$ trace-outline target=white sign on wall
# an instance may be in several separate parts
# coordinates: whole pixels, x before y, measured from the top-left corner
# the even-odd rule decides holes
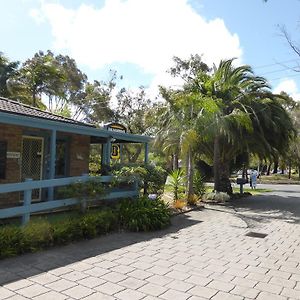
[[[7,152],[7,158],[14,159],[19,159],[20,157],[20,152]]]

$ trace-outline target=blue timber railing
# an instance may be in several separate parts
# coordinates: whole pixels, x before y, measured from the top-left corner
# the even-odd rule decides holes
[[[47,202],[32,203],[32,189],[51,188],[69,185],[78,182],[86,182],[90,180],[96,180],[102,183],[107,183],[112,182],[113,176],[98,176],[96,177],[82,176],[72,177],[55,179],[39,180],[34,181],[30,179],[24,182],[17,183],[3,184],[0,185],[0,194],[14,192],[24,192],[24,198],[23,205],[7,208],[0,209],[0,219],[22,216],[22,224],[26,224],[30,219],[30,214],[45,211],[62,208],[78,204],[82,201],[76,198],[72,198],[59,200],[45,201]],[[131,190],[127,190],[113,191],[105,195],[101,196],[101,200],[106,200],[123,198],[138,197],[138,189],[136,184]]]

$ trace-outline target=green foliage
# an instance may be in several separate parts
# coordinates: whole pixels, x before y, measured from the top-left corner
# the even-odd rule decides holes
[[[149,200],[146,196],[135,201],[130,200],[126,200],[121,203],[119,209],[119,215],[121,226],[132,231],[144,231],[159,230],[164,228],[170,224],[170,212],[167,206],[163,201],[159,200]]]
[[[129,200],[122,202],[117,209],[108,209],[90,211],[85,214],[77,214],[64,220],[57,220],[54,222],[50,222],[46,219],[41,218],[36,221],[32,221],[23,227],[11,226],[4,226],[0,227],[0,259],[6,257],[14,256],[28,252],[35,252],[56,245],[63,245],[75,241],[86,239],[90,239],[117,229],[121,226],[125,229],[136,231],[142,231],[157,230],[166,227],[170,222],[170,214],[166,205],[161,200],[152,201],[145,197],[137,200],[138,201]]]
[[[37,221],[28,223],[23,229],[22,227],[22,241],[23,251],[21,252],[35,252],[52,245],[53,237],[52,233],[52,229],[50,223],[44,220],[39,220]]]
[[[159,194],[163,192],[163,188],[167,177],[167,172],[161,167],[159,166],[147,165],[144,166],[126,166],[114,171],[115,178],[114,179],[114,184],[118,185],[119,183],[124,182],[129,183],[127,184],[132,184],[136,182],[138,183],[140,187],[143,187],[146,182],[147,188],[148,193],[154,193]]]
[[[196,170],[194,174],[193,182],[194,188],[194,192],[197,196],[201,196],[200,197],[204,195],[206,191],[206,187],[205,185],[204,178],[198,170]]]
[[[173,195],[173,199],[176,200],[179,198],[180,187],[182,186],[184,179],[184,174],[182,170],[178,169],[173,171],[172,171],[169,176],[170,176],[170,182],[169,182],[172,188]]]
[[[1,228],[0,229],[0,258],[15,256],[21,253],[22,253],[23,246],[22,236],[22,232],[21,228],[14,226],[5,226]]]

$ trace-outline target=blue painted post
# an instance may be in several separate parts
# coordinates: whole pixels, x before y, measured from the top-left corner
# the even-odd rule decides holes
[[[22,218],[22,225],[26,225],[29,222],[30,218],[30,209],[32,197],[32,189],[27,189],[29,190],[24,190],[24,196],[23,205],[26,211],[23,213]],[[33,180],[31,179],[25,179],[26,182],[31,181]]]
[[[148,161],[149,147],[148,143],[145,143],[145,151],[144,164],[147,165],[148,163]],[[148,183],[146,180],[144,183],[144,195],[147,195]]]
[[[54,179],[55,177],[55,171],[56,153],[56,138],[57,134],[56,130],[52,130],[51,132],[50,145],[50,164],[49,179]],[[48,201],[52,201],[54,198],[54,189],[53,187],[49,187],[48,190]]]
[[[145,152],[144,163],[147,164],[148,164],[148,160],[149,150],[149,144],[147,143],[145,143]]]
[[[110,166],[111,154],[111,138],[109,138],[108,137],[107,142],[106,146],[107,144],[106,162],[108,166]]]

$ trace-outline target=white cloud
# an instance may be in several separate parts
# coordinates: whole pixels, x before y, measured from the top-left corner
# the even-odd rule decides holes
[[[300,101],[300,92],[295,81],[292,79],[282,79],[282,81],[274,88],[273,92],[278,94],[283,91],[290,95],[295,101]]]
[[[42,17],[50,23],[54,40],[54,48],[58,51],[64,50],[74,57],[78,63],[97,69],[115,62],[130,63],[140,66],[144,72],[153,74],[155,83],[170,84],[170,77],[163,75],[172,64],[172,56],[187,58],[191,54],[203,54],[204,61],[209,64],[218,63],[220,59],[236,57],[241,59],[242,53],[238,36],[229,32],[222,19],[207,20],[201,16],[189,5],[187,0],[107,0],[101,8],[83,4],[76,9],[67,9],[62,4],[47,2],[46,0],[41,3],[40,9],[31,11],[32,16],[40,22]]]

